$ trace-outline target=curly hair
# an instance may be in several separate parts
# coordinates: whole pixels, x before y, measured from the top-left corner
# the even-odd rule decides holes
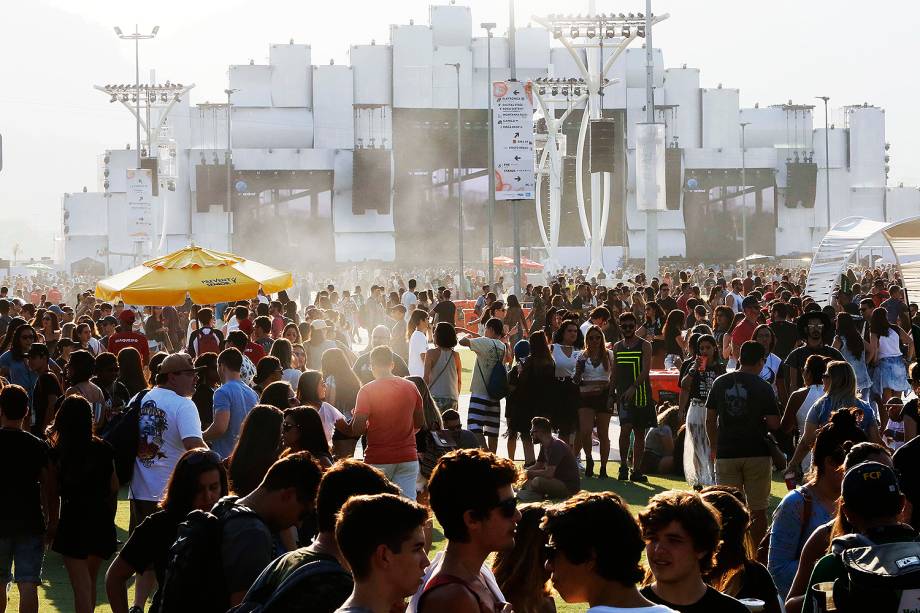
[[[643,537],[647,540],[653,537],[655,533],[665,528],[673,522],[677,522],[689,535],[695,551],[703,554],[699,561],[700,570],[704,573],[710,570],[714,565],[716,552],[720,541],[721,523],[718,511],[697,493],[684,491],[671,490],[660,493],[651,498],[646,508],[639,512],[638,517]]]

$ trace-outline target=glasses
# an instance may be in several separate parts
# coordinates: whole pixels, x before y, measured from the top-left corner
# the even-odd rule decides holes
[[[516,515],[518,499],[516,495],[501,501],[492,508],[497,509],[502,516],[509,519]]]
[[[811,324],[807,324],[807,328],[810,329],[822,329],[824,328],[824,324],[818,323],[809,323]]]
[[[282,426],[282,431],[286,432],[298,427],[296,424],[288,423],[283,423]]]

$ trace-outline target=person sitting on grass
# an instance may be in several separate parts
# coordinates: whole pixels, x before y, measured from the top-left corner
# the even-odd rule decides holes
[[[580,478],[574,454],[568,444],[553,435],[550,422],[546,417],[533,417],[530,435],[536,444],[540,445],[541,449],[534,466],[526,470],[527,479],[518,494],[519,499],[524,502],[533,502],[542,500],[546,497],[555,498],[567,498],[580,490]]]

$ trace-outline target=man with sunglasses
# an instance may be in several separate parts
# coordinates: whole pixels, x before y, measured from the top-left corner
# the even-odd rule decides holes
[[[510,609],[485,561],[492,552],[508,550],[514,547],[516,526],[521,517],[513,487],[519,476],[518,469],[512,461],[478,449],[465,449],[448,453],[440,458],[429,481],[430,506],[441,525],[448,543],[444,551],[436,555],[425,575],[421,588],[410,603],[406,613],[497,613]]]
[[[805,344],[791,351],[784,361],[778,376],[783,379],[783,385],[778,385],[781,395],[780,402],[785,403],[788,399],[787,395],[803,386],[803,382],[801,375],[805,361],[811,355],[818,354],[830,359],[839,361],[844,359],[841,353],[833,347],[825,343],[825,331],[830,331],[831,323],[829,316],[821,311],[811,311],[800,316],[797,321],[800,338],[804,340]]]
[[[619,447],[621,464],[618,479],[639,482],[647,482],[647,477],[641,473],[641,462],[644,452],[645,429],[657,426],[657,418],[652,400],[648,377],[651,367],[651,343],[635,335],[638,320],[632,312],[626,311],[619,316],[619,325],[624,338],[613,345],[613,371],[611,375],[610,398],[607,402],[616,404],[620,424]],[[628,466],[628,457],[630,445],[630,435],[634,431],[634,437],[631,475]]]

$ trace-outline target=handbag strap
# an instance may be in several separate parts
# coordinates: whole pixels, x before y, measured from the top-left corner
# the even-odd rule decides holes
[[[453,353],[452,349],[448,358],[438,374],[432,381],[428,388],[433,386],[439,379],[440,377],[445,371],[450,363],[455,360],[454,359]]]

